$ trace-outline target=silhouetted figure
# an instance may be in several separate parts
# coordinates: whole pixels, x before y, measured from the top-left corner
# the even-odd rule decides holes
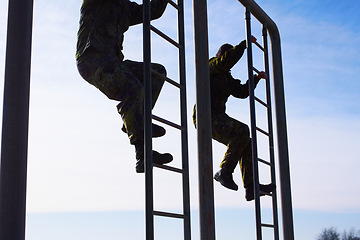
[[[78,71],[85,80],[97,88],[111,100],[120,101],[117,107],[118,111],[122,118],[124,124],[122,130],[127,133],[131,144],[135,146],[136,156],[136,172],[144,172],[144,100],[143,63],[127,60],[124,61],[124,56],[122,50],[124,34],[130,26],[138,24],[143,22],[143,6],[128,0],[84,0],[81,9],[80,25],[78,33],[77,50],[76,55]],[[151,15],[152,19],[160,18],[165,10],[167,3],[165,0],[151,0]],[[152,106],[153,108],[162,88],[164,80],[156,76],[152,76]],[[163,154],[153,151],[153,162],[163,164],[171,162],[173,158],[171,154],[167,153]],[[165,135],[165,129],[157,125],[153,125],[153,137],[159,137]],[[151,68],[166,77],[166,70],[162,65],[153,63]]]
[[[252,162],[251,143],[249,127],[245,124],[237,120],[230,117],[225,113],[227,100],[230,95],[239,98],[244,99],[249,96],[249,81],[241,85],[241,81],[232,77],[230,70],[241,58],[246,48],[246,40],[234,47],[228,43],[221,46],[215,57],[209,59],[210,77],[211,106],[212,138],[227,146],[227,150],[223,159],[220,165],[220,170],[215,174],[214,179],[219,182],[224,186],[230,189],[237,191],[239,186],[234,182],[232,174],[238,163],[240,164],[246,200],[250,201],[254,199],[253,170]],[[267,79],[266,72],[261,72],[254,76],[255,87],[262,78]],[[271,184],[267,185],[260,185],[260,190],[269,193],[274,190],[274,185]],[[196,105],[194,108],[193,121],[196,125]],[[257,41],[253,36],[252,42]]]

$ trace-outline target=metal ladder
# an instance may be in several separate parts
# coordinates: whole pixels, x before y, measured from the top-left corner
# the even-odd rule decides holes
[[[253,66],[253,62],[251,38],[251,15],[250,8],[246,7],[245,13],[246,27],[246,35],[248,44],[247,49],[248,75],[250,83],[249,92],[250,90],[250,115],[251,125],[252,147],[254,182],[255,204],[256,226],[256,232],[257,240],[262,240],[262,228],[272,228],[274,231],[274,239],[279,240],[278,217],[277,201],[276,192],[276,188],[272,194],[266,194],[272,198],[273,223],[263,223],[261,219],[261,211],[260,194],[265,194],[259,191],[259,163],[267,165],[270,169],[271,183],[276,184],[274,151],[273,130],[270,86],[269,67],[269,63],[267,35],[267,30],[266,25],[262,24],[263,46],[262,46],[256,42],[255,45],[264,53],[264,65],[267,78],[265,81],[266,95],[266,100],[264,101],[256,97],[254,93],[254,80],[253,75],[254,71],[258,73],[260,72]],[[258,132],[265,135],[268,139],[269,145],[269,161],[258,158],[258,147],[257,134]],[[255,101],[261,104],[267,111],[267,131],[257,127],[256,120]]]
[[[143,0],[144,17],[143,30],[144,71],[145,101],[144,109],[145,141],[145,178],[146,204],[145,208],[146,222],[146,240],[154,240],[154,216],[183,219],[184,239],[191,240],[190,213],[189,175],[188,156],[187,116],[186,95],[185,59],[184,15],[183,0],[178,0],[176,3],[171,0],[166,0],[169,4],[177,10],[178,20],[178,42],[172,39],[150,24],[150,0]],[[180,125],[169,121],[157,116],[153,115],[151,111],[151,74],[158,74],[151,69],[151,30],[155,33],[176,47],[179,52],[179,83],[161,75],[156,75],[180,90],[180,115],[181,121]],[[153,164],[152,159],[152,119],[156,120],[181,131],[182,169],[164,165]],[[154,211],[153,180],[153,167],[180,174],[182,175],[183,214],[158,211]]]

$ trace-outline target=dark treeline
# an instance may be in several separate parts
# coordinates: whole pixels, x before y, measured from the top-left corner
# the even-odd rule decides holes
[[[352,228],[348,231],[344,230],[342,233],[338,232],[336,228],[334,227],[329,227],[331,228],[327,228],[323,229],[321,233],[317,236],[316,240],[360,240],[360,230],[356,230],[355,228]]]

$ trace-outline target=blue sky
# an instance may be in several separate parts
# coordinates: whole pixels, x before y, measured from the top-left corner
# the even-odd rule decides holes
[[[27,240],[58,239],[102,239],[106,233],[109,239],[118,239],[136,231],[139,236],[133,239],[142,239],[144,226],[144,176],[135,173],[134,150],[121,130],[121,118],[116,112],[116,102],[110,101],[96,89],[81,79],[76,69],[74,56],[81,1],[49,1],[39,0],[35,2],[30,110],[28,189],[28,211]],[[291,178],[296,239],[312,239],[325,227],[335,226],[340,231],[353,227],[360,229],[359,181],[360,110],[360,83],[358,75],[360,68],[360,30],[359,23],[360,1],[264,1],[256,1],[277,24],[281,35],[289,145]],[[217,239],[230,239],[246,233],[249,240],[256,234],[253,225],[253,204],[244,201],[244,191],[232,192],[215,183],[216,224]],[[220,45],[226,42],[237,45],[245,36],[244,9],[236,0],[208,0],[209,38],[209,55],[213,56]],[[191,109],[195,100],[192,1],[185,1],[189,138],[193,239],[198,239],[198,207],[196,147],[196,133],[191,122]],[[181,205],[179,178],[155,170],[155,208],[178,210]],[[167,68],[170,77],[177,79],[177,62],[175,50],[154,35],[152,60],[161,63]],[[153,113],[175,121],[179,121],[177,92],[166,84]],[[142,61],[142,30],[140,25],[130,29],[125,35],[124,52],[126,58]],[[167,128],[168,133],[164,138],[154,140],[154,149],[171,152],[175,157],[174,166],[179,166],[179,132]],[[7,1],[1,1],[0,9],[0,76],[4,75],[7,11]],[[175,11],[169,6],[162,18],[153,24],[176,40]],[[227,113],[248,124],[248,102],[232,98],[228,100]],[[214,168],[216,172],[226,148],[213,141]],[[246,80],[246,59],[244,56],[232,71],[234,77]],[[162,234],[169,234],[163,228],[174,230],[169,224],[159,221],[156,231],[160,240]],[[259,25],[253,20],[253,33],[260,41],[261,36]],[[234,180],[241,184],[239,171]],[[261,69],[261,61],[254,62]],[[261,95],[262,85],[256,91]]]

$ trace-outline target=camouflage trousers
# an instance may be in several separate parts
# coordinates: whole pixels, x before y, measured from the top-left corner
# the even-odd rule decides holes
[[[117,105],[118,111],[121,116],[127,131],[130,142],[132,144],[139,140],[143,139],[144,129],[144,118],[143,114],[144,110],[144,98],[143,63],[128,60],[122,61],[119,57],[103,54],[91,47],[78,59],[77,64],[78,70],[81,76],[88,82],[96,87],[110,99],[121,102]],[[152,75],[152,106],[153,108],[162,88],[164,81],[162,78]],[[166,77],[166,70],[162,65],[158,64],[152,63],[151,68]]]
[[[212,138],[217,141],[227,146],[225,154],[220,166],[222,168],[229,172],[233,173],[233,172],[239,162],[243,182],[244,186],[248,184],[253,183],[253,176],[252,153],[249,128],[247,125],[237,120],[230,117],[225,113],[220,113],[218,114],[212,114]],[[196,110],[194,106],[193,121],[196,127]]]

